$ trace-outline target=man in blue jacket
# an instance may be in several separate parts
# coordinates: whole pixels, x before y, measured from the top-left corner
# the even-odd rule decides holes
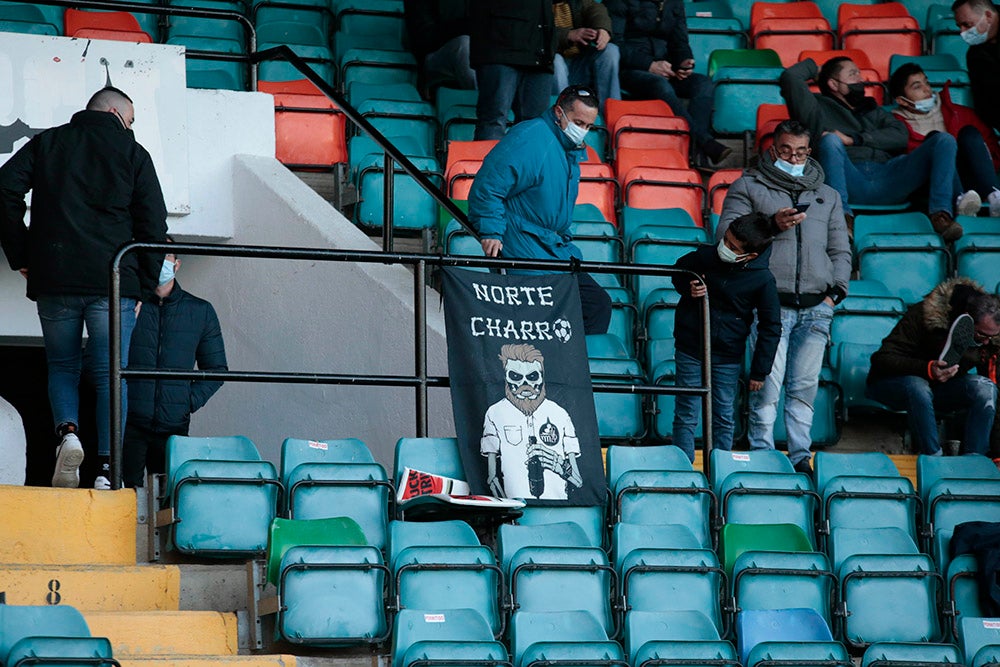
[[[197,364],[199,370],[228,370],[220,324],[213,306],[208,302],[182,290],[174,277],[181,263],[172,253],[164,258],[154,299],[142,305],[133,335],[129,358],[129,369],[151,369],[190,370]],[[164,473],[166,439],[171,435],[188,435],[191,414],[201,408],[222,385],[221,381],[163,380],[131,380],[127,383],[128,395],[128,415],[124,441],[123,478],[126,487],[143,487],[145,468],[150,473]]]
[[[584,86],[571,86],[560,93],[554,106],[539,117],[516,125],[488,154],[477,174],[469,195],[469,219],[481,237],[484,253],[489,257],[503,256],[508,259],[555,260],[565,261],[583,257],[578,247],[573,244],[570,229],[580,178],[580,163],[587,158],[583,140],[598,115],[598,97],[592,89]],[[610,321],[611,299],[589,274],[577,272],[586,334],[606,333]]]

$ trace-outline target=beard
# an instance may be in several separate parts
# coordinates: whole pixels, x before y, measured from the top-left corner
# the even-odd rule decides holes
[[[532,415],[546,398],[545,385],[541,385],[538,395],[534,399],[520,398],[513,392],[508,384],[505,389],[506,393],[506,398],[520,411],[527,416]]]

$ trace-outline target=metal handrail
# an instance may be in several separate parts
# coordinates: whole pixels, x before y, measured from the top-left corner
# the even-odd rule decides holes
[[[122,398],[123,380],[131,379],[235,380],[245,382],[400,387],[412,387],[415,391],[416,436],[426,436],[428,427],[427,393],[428,387],[450,387],[449,376],[430,376],[428,372],[426,330],[426,270],[428,266],[521,270],[603,273],[626,275],[644,274],[663,277],[677,275],[697,277],[694,272],[667,266],[568,261],[516,260],[497,258],[390,253],[355,250],[335,250],[295,247],[131,242],[120,247],[110,265],[109,334],[110,397],[111,485],[114,490],[122,487]],[[122,368],[121,327],[121,264],[125,256],[139,251],[236,258],[347,262],[369,264],[404,264],[413,266],[414,304],[414,373],[410,375],[336,374],[295,372],[134,370]],[[705,398],[711,395],[709,298],[702,299],[702,386],[686,387],[608,383],[592,383],[594,392],[664,395],[692,395]],[[707,466],[711,449],[712,400],[702,400],[702,419]]]

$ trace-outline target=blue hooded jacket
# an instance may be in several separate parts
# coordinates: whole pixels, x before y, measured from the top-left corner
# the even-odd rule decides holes
[[[572,257],[581,258],[581,252],[572,242],[570,227],[579,185],[580,163],[586,159],[586,150],[573,145],[560,128],[553,109],[549,109],[540,117],[519,123],[489,152],[477,174],[469,195],[469,216],[471,223],[483,238],[501,239],[503,246],[502,254],[504,258],[568,260]]]

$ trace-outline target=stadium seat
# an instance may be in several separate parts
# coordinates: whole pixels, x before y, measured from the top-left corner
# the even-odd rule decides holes
[[[663,150],[676,151],[680,156],[686,167],[689,156],[690,132],[686,120],[676,116],[667,104],[660,100],[628,101],[608,100],[606,112],[610,144],[617,163],[619,159],[619,150],[625,148],[640,148],[648,150]]]
[[[977,480],[990,482],[1000,480],[1000,472],[990,459],[984,456],[938,457],[920,455],[917,459],[916,471],[917,485],[924,513],[922,518],[925,523],[934,523],[936,505],[947,500],[943,498],[934,502],[939,497],[948,495],[947,489],[950,481]]]
[[[700,228],[689,228],[686,238],[679,236],[682,228],[673,228],[669,229],[648,227],[640,228],[629,250],[632,264],[646,264],[658,266],[673,266],[680,258],[696,249],[704,238],[704,230]],[[648,299],[657,289],[673,289],[672,277],[665,275],[633,275],[633,289],[636,303],[640,305],[640,312],[645,314]]]
[[[218,437],[198,437],[172,436],[166,442],[167,504],[172,510],[173,520],[170,526],[169,537],[171,546],[182,553],[199,556],[226,557],[251,556],[265,552],[271,521],[277,516],[277,504],[281,489],[276,470],[270,462],[262,461],[254,444],[244,436]]]
[[[473,140],[476,118],[476,107],[479,91],[455,89],[442,86],[437,88],[435,95],[435,107],[437,111],[437,118],[440,126],[443,145],[455,140],[468,141]]]
[[[712,52],[718,50],[746,49],[748,45],[746,25],[733,15],[726,0],[701,0],[697,2],[685,3],[686,19],[690,44],[695,61],[694,72],[700,74],[708,74],[708,63]]]
[[[80,10],[67,7],[64,19],[66,36],[84,39],[98,39],[131,42],[152,43],[154,38],[141,27],[135,16],[125,11],[114,11],[104,12]]]
[[[538,612],[551,613],[583,610],[591,613],[608,636],[615,636],[617,629],[617,621],[612,604],[612,593],[616,588],[614,571],[608,563],[606,554],[602,549],[589,546],[589,538],[577,524],[568,522],[536,525],[500,525],[497,540],[499,556],[508,584],[512,603],[519,612]]]
[[[774,131],[778,124],[790,118],[787,105],[782,104],[761,104],[757,110],[755,138],[755,146],[758,154],[770,148],[774,140]]]
[[[162,18],[166,24],[162,32],[168,37],[195,36],[230,40],[244,44],[244,52],[248,38],[247,29],[243,23],[235,19],[207,18],[200,16],[183,16],[172,14]],[[174,7],[208,10],[227,11],[246,16],[247,10],[246,3],[230,0],[168,0],[167,4]],[[149,28],[155,26],[161,18],[154,15],[147,15],[147,20],[152,22],[152,26],[144,27],[151,35],[155,35]],[[137,19],[145,26],[142,15],[137,15]]]
[[[944,609],[946,615],[951,617],[951,638],[956,641],[960,641],[961,636],[960,623],[963,619],[985,617],[980,597],[979,574],[978,558],[972,554],[963,554],[950,559],[947,566],[946,572],[947,597]]]
[[[960,639],[965,657],[964,664],[974,667],[986,667],[1000,662],[1000,621],[994,618],[964,618],[959,621]]]
[[[983,285],[992,286],[1000,282],[1000,238],[1000,234],[967,234],[955,242],[954,250],[956,261],[956,274],[970,278]]]
[[[843,634],[845,642],[854,647],[861,648],[876,642],[940,642],[943,635],[938,617],[937,602],[940,589],[940,578],[930,557],[923,554],[861,554],[847,557],[838,568],[841,590],[840,599],[846,612],[843,622]]]
[[[282,444],[282,484],[286,491],[286,506],[288,517],[295,519],[316,519],[337,516],[346,516],[355,520],[361,527],[371,545],[384,549],[386,544],[388,518],[391,514],[393,488],[383,467],[375,462],[364,443],[356,439],[321,441],[311,441],[288,438]]]
[[[574,244],[581,250],[583,261],[610,263],[621,263],[624,253],[624,245],[614,225],[609,222],[575,222],[570,226]]]
[[[636,232],[641,228],[680,228],[685,231],[698,226],[698,218],[692,216],[688,210],[676,207],[666,208],[639,208],[624,206],[622,212],[621,233],[627,249],[631,247]]]
[[[0,8],[0,31],[27,34],[54,36],[61,35],[63,31],[62,7],[56,7],[60,12],[51,19],[43,12],[42,7],[30,4],[12,3],[4,3]]]
[[[460,200],[466,200],[476,173],[480,167],[484,158],[497,143],[497,140],[467,141],[458,141],[452,140],[447,143],[447,157],[445,175],[445,185],[448,196]]]
[[[756,109],[761,104],[783,104],[778,83],[778,79],[783,70],[780,57],[773,49],[713,52],[709,67],[715,87],[712,128],[715,133],[725,136],[743,136],[745,147],[749,147],[748,137],[756,128]]]
[[[693,533],[700,547],[711,547],[715,514],[715,499],[707,484],[704,476],[700,471],[682,470],[636,470],[621,474],[612,489],[615,496],[614,515],[618,522],[646,525],[656,525],[667,523],[683,525]]]
[[[650,167],[669,169],[688,169],[688,157],[676,149],[655,149],[651,148],[622,146],[616,152],[615,170],[620,183],[625,187],[625,178],[633,168]]]
[[[719,500],[719,516],[728,524],[795,524],[802,530],[811,544],[815,544],[815,517],[819,499],[809,476],[795,472],[785,454],[774,450],[755,450],[748,452],[733,452],[716,449],[711,452],[711,485]]]
[[[437,225],[439,214],[438,205],[432,195],[398,165],[394,163],[393,170],[394,185],[393,192],[393,225],[395,229],[415,231],[428,230]],[[365,154],[356,164],[351,154],[351,163],[357,170],[356,180],[359,200],[354,213],[355,222],[362,227],[379,228],[383,226],[385,207],[384,196],[384,153],[380,151]],[[439,187],[443,186],[443,178],[436,158],[418,156],[426,149],[414,139],[407,149],[402,149],[403,139],[410,140],[410,137],[387,137],[404,152],[417,170]],[[349,146],[354,146],[355,140],[365,137],[355,137]]]
[[[394,580],[394,590],[401,609],[411,610],[434,609],[449,611],[464,609],[475,609],[489,625],[491,637],[499,636],[504,631],[498,595],[502,593],[503,578],[492,551],[481,544],[470,525],[462,521],[439,521],[417,522],[394,521],[390,523],[389,561]]]
[[[955,25],[954,16],[949,3],[932,4],[927,7],[926,18],[924,25],[929,41],[929,51],[934,54],[951,54],[961,63],[965,63],[968,46],[960,36],[960,32]]]
[[[397,491],[406,468],[436,474],[455,479],[465,480],[465,473],[456,438],[404,438],[397,440],[394,456],[394,481]],[[407,519],[407,512],[416,517],[423,513],[440,511],[443,501],[430,497],[416,497],[403,504],[396,504],[400,519]]]
[[[333,646],[379,643],[389,636],[384,601],[388,589],[388,572],[378,548],[365,544],[365,535],[352,519],[338,517],[329,519],[301,520],[275,520],[270,532],[268,563],[268,577],[278,590],[276,635],[294,645]]]
[[[834,572],[842,572],[845,561],[857,555],[914,555],[919,553],[918,545],[907,529],[894,526],[879,527],[865,526],[858,528],[847,526],[838,526],[832,532],[828,541],[827,550]]]
[[[782,609],[742,610],[736,615],[736,632],[738,639],[738,651],[742,664],[752,666],[763,660],[786,662],[789,656],[783,659],[772,656],[766,658],[758,652],[755,658],[753,654],[755,648],[764,643],[787,645],[794,642],[802,649],[806,649],[811,642],[832,642],[833,638],[829,626],[820,614],[810,608],[784,608]],[[807,657],[799,653],[791,664],[801,664]]]
[[[737,560],[744,553],[750,551],[765,551],[810,552],[814,550],[805,532],[799,527],[793,524],[724,524],[719,533],[719,551],[723,567],[730,578]]]
[[[352,95],[351,102],[363,117],[385,136],[406,136],[415,141],[422,150],[420,154],[426,157],[433,157],[436,153],[438,128],[434,108],[428,103],[394,99],[386,97],[375,99],[371,98],[355,102]]]
[[[626,561],[634,551],[653,550],[698,550],[704,548],[691,530],[684,525],[669,523],[657,524],[653,527],[649,525],[616,522],[612,534],[612,551],[615,571],[618,577],[619,589],[623,581],[623,567]]]
[[[724,199],[732,182],[733,182],[742,176],[742,169],[720,169],[713,173],[710,178],[708,184],[708,201],[710,213],[709,220],[709,229],[714,235],[714,230],[717,228],[719,219],[722,211]]]
[[[621,646],[616,642],[610,641],[599,620],[587,611],[577,610],[543,613],[519,610],[511,616],[510,643],[514,667],[530,667],[556,664],[575,665],[591,665],[595,667],[608,667],[625,664]]]
[[[912,643],[896,642],[879,642],[870,645],[865,651],[861,663],[861,667],[903,667],[916,664],[935,665],[958,665],[963,663],[961,653],[956,646],[948,644]]]
[[[562,505],[546,506],[530,506],[523,508],[522,514],[517,520],[518,525],[535,526],[547,524],[571,522],[582,528],[588,540],[587,546],[599,547],[603,548],[606,543],[605,508],[603,504],[591,506],[566,506]]]
[[[484,620],[474,609],[426,608],[422,609],[404,609],[399,612],[394,622],[391,667],[407,667],[411,665],[460,664],[478,665],[482,667],[510,665],[506,649],[494,639],[489,627]]]
[[[368,35],[376,37],[388,46],[402,46],[405,35],[405,28],[401,3],[390,0],[339,0],[336,6],[336,13],[338,33],[356,35]]]
[[[242,42],[211,37],[181,35],[169,37],[165,43],[184,46],[186,50],[186,84],[188,88],[233,90],[240,91],[247,91],[248,70],[245,54],[246,50]],[[261,63],[258,69],[258,80],[285,80],[300,79],[302,74],[284,62],[266,61]],[[211,54],[228,58],[223,60],[201,58],[200,54]],[[258,49],[262,50],[278,44],[270,45],[258,42]],[[321,67],[317,67],[317,71],[322,71]]]
[[[617,223],[617,212],[620,195],[620,187],[611,166],[603,163],[584,162],[580,166],[581,173],[577,198],[575,202],[576,206],[588,204],[596,206],[606,220],[615,224]]]
[[[644,329],[647,341],[647,353],[646,360],[648,368],[652,370],[658,362],[673,358],[673,353],[668,357],[662,357],[649,354],[649,341],[674,337],[676,309],[681,295],[676,290],[665,288],[661,288],[652,291],[645,301]]]
[[[880,281],[908,305],[919,301],[948,276],[949,256],[940,236],[936,234],[903,234],[878,232],[869,234],[864,238],[865,246],[857,251],[860,278]]]
[[[946,571],[949,554],[949,544],[952,533],[957,525],[970,521],[1000,521],[1000,481],[987,479],[944,479],[933,485],[927,495],[925,529],[932,539],[930,552],[942,571]],[[968,457],[987,458],[979,455],[971,455]]]
[[[835,35],[816,3],[806,0],[797,2],[755,2],[752,8],[750,34],[752,47],[756,49],[773,49],[781,57],[782,65],[787,67],[797,62],[799,53],[804,50],[824,50],[834,48]]]
[[[812,641],[766,641],[758,644],[749,653],[746,664],[752,667],[797,667],[803,665],[823,665],[849,667],[854,664],[848,652],[840,642]]]
[[[642,408],[643,400],[641,395],[630,391],[624,393],[601,391],[594,391],[594,399],[600,437],[609,441],[626,442],[640,439],[646,434]],[[592,382],[601,383],[638,385],[643,383],[645,375],[639,363],[632,359],[608,359],[588,358]]]
[[[1,604],[0,609],[0,659],[6,667],[18,667],[63,665],[105,667],[118,667],[118,663],[113,657],[111,642],[106,638],[92,637],[86,621],[81,613],[74,607],[68,604],[31,606]]]
[[[893,54],[920,55],[923,51],[923,33],[917,20],[911,16],[902,2],[883,2],[870,5],[856,5],[842,2],[838,11],[837,27],[842,48],[863,50],[867,53],[872,66],[878,73],[882,81],[888,80],[889,72],[889,60]]]
[[[698,611],[652,612],[629,611],[625,620],[624,643],[629,662],[634,667],[661,665],[712,665],[718,667],[738,664],[733,646],[730,642],[720,640],[715,627],[705,615]]]
[[[275,113],[275,157],[291,169],[328,169],[336,165],[347,163],[346,118],[331,100],[324,95],[309,80],[301,79],[294,81],[276,82],[258,81],[258,91],[274,95]]]
[[[793,603],[798,607],[811,609],[823,619],[827,626],[831,626],[832,611],[836,593],[836,579],[824,554],[813,552],[781,552],[768,550],[764,551],[745,551],[737,559],[733,567],[731,591],[738,610],[781,610]]]

